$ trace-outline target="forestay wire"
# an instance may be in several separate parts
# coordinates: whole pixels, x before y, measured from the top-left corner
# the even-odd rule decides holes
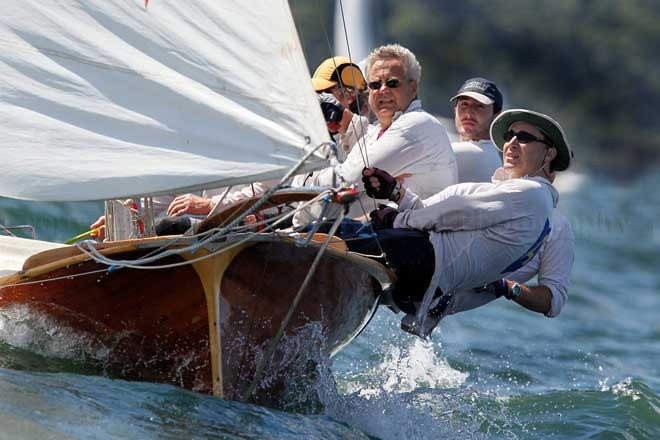
[[[356,144],[360,152],[363,163],[365,167],[370,167],[368,152],[366,145],[366,132],[365,127],[361,125],[361,132],[364,136],[358,137]],[[352,62],[353,58],[351,52],[351,47],[348,35],[342,0],[339,0],[339,7],[343,31],[349,58]],[[375,239],[378,247],[382,255],[388,260],[377,236],[374,234],[373,238]],[[330,52],[333,52],[325,26],[323,26],[324,35]],[[357,108],[360,109],[361,105],[359,99],[359,93],[356,93],[356,98]],[[360,207],[364,215],[368,217],[367,213],[359,199]],[[376,210],[377,206],[375,198],[370,200],[373,205],[373,209]],[[350,129],[357,131],[352,119]],[[354,79],[355,72],[352,70],[353,79],[353,83],[356,84],[355,77]],[[363,118],[358,118],[360,124],[363,124]],[[366,81],[368,72],[363,72]],[[340,87],[344,88],[344,87],[340,80]]]

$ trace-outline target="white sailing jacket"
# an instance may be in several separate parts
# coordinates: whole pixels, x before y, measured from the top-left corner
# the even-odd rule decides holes
[[[552,294],[551,307],[546,316],[555,317],[560,313],[568,297],[568,289],[570,285],[570,277],[574,260],[574,236],[568,219],[555,209],[550,219],[551,231],[548,238],[541,247],[538,253],[530,262],[511,274],[506,278],[522,283],[526,282],[538,275],[538,283],[549,288]]]
[[[568,297],[568,289],[570,285],[570,277],[574,260],[574,236],[570,224],[565,216],[554,209],[550,221],[551,230],[547,238],[543,243],[535,257],[521,268],[510,274],[505,278],[522,283],[526,283],[538,275],[538,284],[546,286],[550,289],[552,296],[550,310],[544,315],[551,318],[559,315]],[[472,289],[461,289],[454,294],[444,314],[449,315],[466,311],[482,306],[496,299],[495,295],[485,292],[476,292]]]
[[[430,240],[435,250],[435,270],[429,291],[433,293],[438,286],[445,293],[453,293],[460,289],[482,285],[501,278],[523,266],[533,258],[550,231],[549,220],[558,200],[558,192],[546,179],[539,177],[527,177],[490,183],[465,183],[452,186],[425,200],[407,190],[399,206],[402,211],[395,219],[394,228],[412,228],[430,231]]]

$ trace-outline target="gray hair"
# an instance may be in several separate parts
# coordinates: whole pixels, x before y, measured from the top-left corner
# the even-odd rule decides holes
[[[407,79],[414,80],[418,82],[421,80],[421,66],[412,52],[408,49],[398,44],[389,44],[380,47],[372,51],[368,56],[366,60],[365,71],[368,81],[371,68],[375,62],[383,60],[397,59],[402,62],[406,73],[408,77]]]

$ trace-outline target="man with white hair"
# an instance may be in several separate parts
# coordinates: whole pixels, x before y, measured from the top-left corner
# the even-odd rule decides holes
[[[421,76],[421,67],[413,53],[396,43],[376,48],[368,57],[366,63],[367,82],[370,108],[378,120],[369,127],[367,133],[353,148],[344,161],[338,168],[340,176],[349,184],[356,184],[361,189],[362,168],[369,166],[386,169],[396,176],[405,176],[406,185],[422,197],[427,197],[457,182],[458,176],[455,159],[446,130],[434,117],[422,109],[421,102],[418,98],[418,89]],[[328,168],[296,179],[294,183],[310,186],[332,186],[334,168]],[[363,214],[359,203],[354,203],[348,215],[358,216]],[[294,223],[300,225],[313,220],[307,215],[298,215]],[[363,206],[368,202],[372,203],[363,195]]]

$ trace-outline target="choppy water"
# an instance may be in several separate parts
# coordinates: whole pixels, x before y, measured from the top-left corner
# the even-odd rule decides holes
[[[559,318],[549,319],[527,311],[503,299],[480,309],[447,318],[428,343],[398,331],[398,317],[382,309],[364,332],[333,360],[331,376],[323,375],[317,389],[326,409],[322,414],[287,413],[199,395],[168,386],[111,380],[93,375],[99,371],[93,360],[72,350],[71,335],[37,330],[33,323],[0,318],[0,439],[28,438],[41,439],[147,439],[151,438],[306,439],[656,439],[660,438],[660,272],[660,191],[660,175],[652,175],[626,185],[574,174],[558,182],[562,192],[560,208],[571,219],[576,237],[576,261],[568,303]],[[82,231],[100,212],[99,204],[41,205],[0,200],[0,223],[33,223],[42,239],[63,240]]]

